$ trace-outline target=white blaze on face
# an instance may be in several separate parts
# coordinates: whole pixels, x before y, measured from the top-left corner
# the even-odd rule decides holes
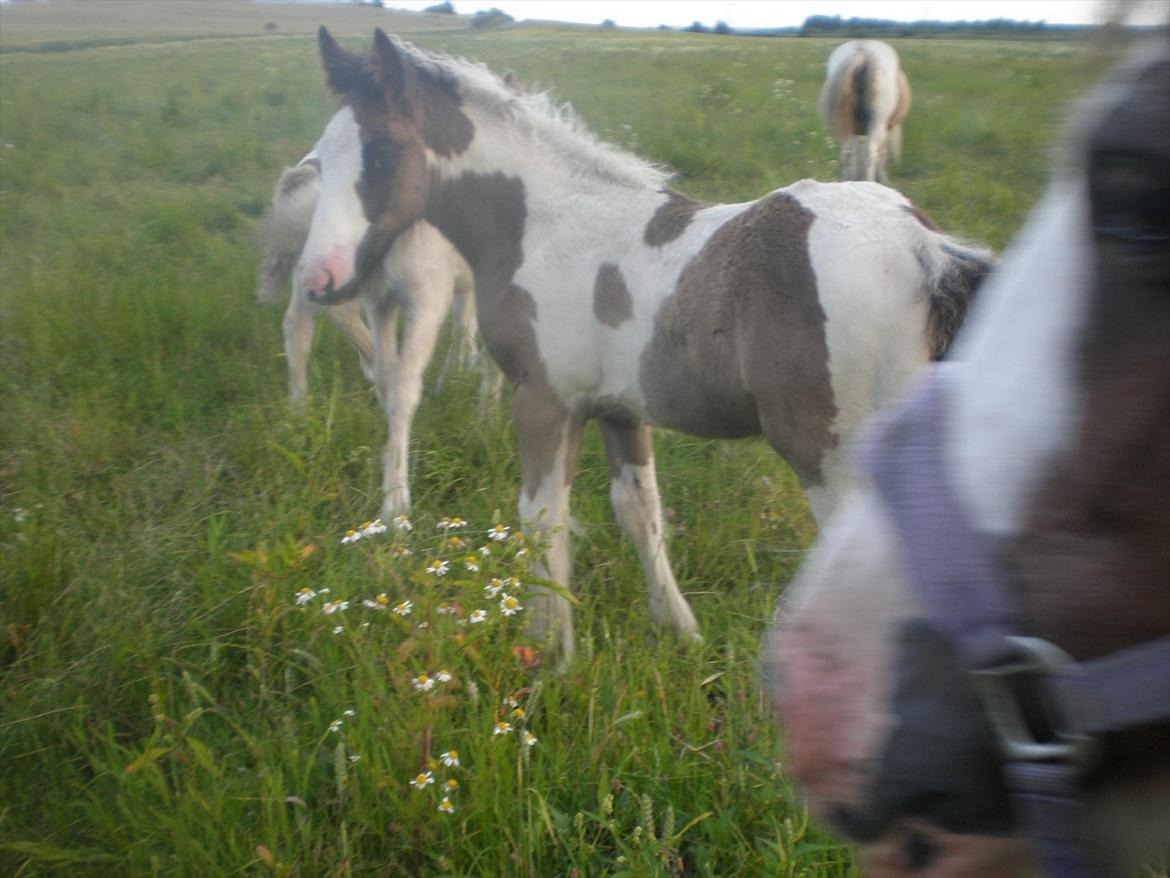
[[[341,286],[354,276],[356,250],[370,226],[356,188],[362,172],[362,152],[358,125],[352,109],[345,105],[332,118],[312,152],[320,162],[320,192],[307,241],[298,266],[297,282],[300,287],[318,293]]]
[[[952,405],[947,452],[956,476],[956,489],[977,530],[1003,537],[1018,532],[1028,511],[1028,501],[1056,460],[1074,442],[1079,408],[1073,378],[1090,283],[1092,242],[1088,235],[1087,198],[1082,181],[1054,185],[1008,252],[1000,269],[978,295],[969,328],[956,344],[954,358],[965,362]]]

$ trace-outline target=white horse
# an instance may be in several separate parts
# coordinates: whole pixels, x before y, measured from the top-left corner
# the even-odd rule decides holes
[[[897,51],[887,43],[874,40],[854,40],[840,45],[829,55],[826,80],[820,96],[819,109],[831,135],[840,144],[840,175],[842,180],[865,180],[886,182],[889,159],[899,160],[901,151],[901,123],[910,109],[911,95],[909,83],[900,66]]]
[[[791,772],[802,782],[819,816],[859,843],[865,875],[945,878],[1126,876],[1145,860],[1170,862],[1170,446],[1170,43],[1163,30],[1154,49],[1132,60],[1097,93],[1074,141],[1076,149],[987,285],[954,347],[954,356],[881,421],[868,445],[867,477],[829,524],[782,606],[769,650]]]
[[[330,85],[342,102],[314,149],[321,162],[322,187],[298,282],[321,302],[342,301],[355,295],[388,247],[420,217],[434,224],[464,256],[475,273],[479,324],[489,350],[513,385],[513,417],[521,453],[521,518],[548,534],[545,577],[567,587],[569,495],[585,421],[597,418],[611,467],[611,498],[619,523],[634,542],[647,579],[651,617],[686,637],[698,637],[695,619],[670,570],[653,460],[651,423],[709,437],[764,435],[800,476],[818,520],[827,515],[853,480],[843,449],[853,428],[944,349],[990,257],[940,233],[902,195],[876,184],[819,184],[807,180],[747,204],[703,205],[666,189],[667,173],[595,139],[570,112],[540,95],[517,94],[483,67],[397,44],[378,29],[369,59],[348,54],[321,28],[320,49]],[[534,603],[531,626],[537,637],[555,633],[553,648],[566,658],[574,649],[569,602],[547,593]]]
[[[431,224],[421,221],[404,233],[386,253],[379,271],[370,275],[362,297],[323,309],[357,349],[365,376],[373,383],[388,422],[388,440],[384,452],[382,517],[388,518],[410,511],[408,452],[413,417],[421,398],[423,373],[433,356],[439,327],[454,303],[452,339],[436,391],[450,372],[481,368],[480,416],[498,397],[503,375],[479,351],[474,303],[474,284],[469,266]],[[311,153],[281,175],[274,192],[271,211],[265,227],[264,248],[257,293],[261,301],[273,300],[287,288],[308,236],[320,185],[318,159]],[[312,345],[315,316],[322,307],[310,301],[302,288],[294,285],[283,322],[285,353],[288,367],[290,400],[300,407],[307,392],[307,359]],[[402,343],[397,338],[397,309],[403,312]],[[364,306],[374,330],[372,334],[359,310]]]

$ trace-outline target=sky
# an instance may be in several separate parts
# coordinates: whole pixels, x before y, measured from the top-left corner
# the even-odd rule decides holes
[[[495,6],[517,19],[543,19],[596,24],[610,18],[619,26],[652,27],[657,25],[686,26],[695,21],[711,26],[722,20],[734,28],[757,28],[799,26],[810,15],[839,15],[844,18],[869,17],[907,21],[920,20],[978,20],[998,18],[1055,23],[1089,24],[1100,20],[1103,3],[1099,0],[452,0],[456,12],[467,14]],[[387,7],[420,10],[441,0],[384,0]],[[1157,0],[1164,13],[1167,0]]]

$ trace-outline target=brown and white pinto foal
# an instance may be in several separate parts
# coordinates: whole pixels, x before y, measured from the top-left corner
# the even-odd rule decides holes
[[[852,481],[844,443],[856,426],[944,349],[973,289],[988,267],[988,256],[938,232],[902,195],[875,184],[821,184],[805,181],[746,204],[702,205],[668,190],[665,172],[595,139],[571,114],[542,95],[518,94],[483,67],[401,45],[377,30],[369,58],[348,54],[322,28],[320,50],[330,86],[342,100],[314,150],[321,162],[321,195],[302,262],[302,284],[325,303],[350,298],[400,232],[421,216],[452,242],[474,270],[480,328],[490,352],[514,386],[513,413],[522,462],[521,518],[549,534],[546,579],[569,585],[569,495],[585,421],[598,420],[611,470],[611,497],[618,521],[635,544],[647,579],[651,616],[683,636],[697,637],[697,625],[669,566],[653,459],[651,423],[706,437],[736,438],[762,433],[799,474],[818,519],[826,516]],[[574,649],[570,609],[566,599],[546,593],[533,607],[532,628],[566,658]]]
[[[1091,103],[1071,167],[1056,175],[1043,201],[985,289],[954,349],[955,363],[941,364],[901,409],[885,418],[867,449],[868,483],[843,503],[787,597],[769,647],[791,770],[803,784],[818,814],[862,845],[863,872],[870,876],[1018,876],[1041,866],[1050,876],[1124,876],[1145,858],[1170,857],[1170,55],[1165,41],[1113,75]]]

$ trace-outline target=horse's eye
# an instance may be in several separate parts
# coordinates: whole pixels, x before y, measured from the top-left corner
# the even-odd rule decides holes
[[[1145,251],[1164,248],[1170,240],[1170,194],[1162,172],[1147,166],[1147,162],[1139,157],[1114,155],[1099,158],[1090,170],[1090,190],[1095,237],[1103,243],[1114,243],[1135,251]]]

